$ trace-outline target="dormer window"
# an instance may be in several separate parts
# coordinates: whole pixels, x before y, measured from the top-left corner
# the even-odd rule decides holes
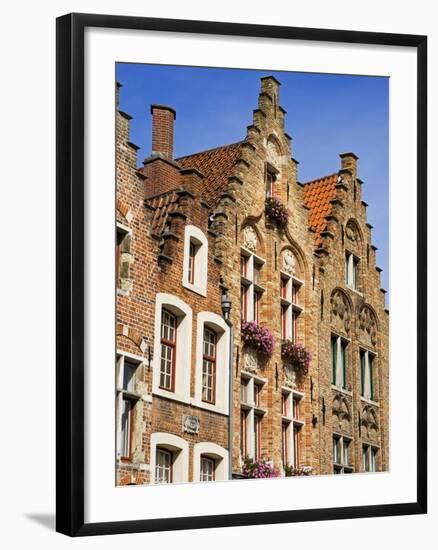
[[[203,296],[207,295],[207,273],[208,251],[208,241],[205,235],[198,227],[189,225],[185,229],[184,253],[183,266],[183,286]]]

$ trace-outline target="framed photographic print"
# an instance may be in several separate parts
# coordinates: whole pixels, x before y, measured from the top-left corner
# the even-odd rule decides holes
[[[57,530],[71,536],[216,527],[425,513],[427,497],[426,415],[426,37],[421,36],[70,13],[57,22]]]

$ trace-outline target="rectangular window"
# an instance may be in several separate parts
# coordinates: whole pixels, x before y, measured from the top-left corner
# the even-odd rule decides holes
[[[197,249],[197,248],[196,244],[192,241],[190,241],[189,248],[188,274],[188,282],[192,284],[194,283],[195,277],[195,260]]]
[[[292,340],[295,344],[297,341],[297,331],[298,317],[299,315],[297,311],[293,310],[292,313]]]
[[[116,249],[115,253],[116,281],[116,285],[119,289],[120,283],[120,276],[121,260],[121,256],[123,245],[124,240],[128,234],[126,231],[118,227],[116,233]]]
[[[283,305],[281,305],[281,335],[282,339],[287,339],[287,322],[289,306]]]
[[[254,460],[259,460],[261,456],[261,427],[262,417],[258,415],[254,415]]]
[[[373,369],[374,355],[366,350],[360,350],[360,395],[366,399],[374,400],[374,378]]]
[[[331,354],[332,376],[332,384],[336,386],[337,378],[337,337],[333,336],[331,338]]]
[[[293,431],[294,456],[294,467],[299,469],[300,465],[300,434],[301,428],[297,426],[294,426]]]
[[[367,445],[363,445],[362,450],[363,471],[368,472],[370,471],[370,465],[369,446]]]
[[[255,407],[260,408],[261,406],[261,394],[262,386],[259,384],[255,382],[253,384],[254,404]]]
[[[281,397],[282,415],[284,416],[289,417],[288,404],[288,394],[284,393],[283,392]]]
[[[156,454],[155,482],[155,483],[159,484],[168,483],[172,483],[172,453],[166,449],[158,448],[157,447]]]
[[[288,296],[287,294],[288,286],[288,279],[284,277],[281,277],[281,281],[280,294],[282,299],[287,300]]]
[[[240,266],[241,276],[247,278],[248,272],[248,256],[246,256],[242,254],[240,260]]]
[[[336,464],[341,464],[341,441],[340,437],[334,436],[333,439],[333,462]]]
[[[247,297],[248,287],[244,285],[241,285],[241,315],[242,321],[246,321],[247,319]]]
[[[202,401],[210,403],[215,403],[216,356],[216,346],[217,338],[216,333],[204,326],[203,347],[203,357],[202,380]]]
[[[350,441],[349,441],[345,439],[343,441],[343,463],[345,466],[349,466],[350,464]]]
[[[161,347],[160,380],[160,387],[169,391],[174,391],[175,366],[176,348],[176,316],[163,308],[161,323]]]
[[[241,455],[244,459],[247,455],[247,411],[243,410],[241,410],[240,415],[240,447]]]
[[[254,305],[254,313],[253,317],[255,322],[258,324],[260,323],[260,307],[261,295],[260,293],[255,291],[254,293],[254,297],[253,301]]]
[[[122,389],[129,392],[133,393],[135,389],[135,374],[138,367],[138,364],[133,363],[128,360],[124,357],[123,364],[123,376]]]
[[[205,456],[201,456],[200,471],[200,481],[215,481],[215,461],[210,458]]]
[[[347,388],[347,378],[348,356],[347,350],[348,342],[342,339],[340,336],[332,335],[331,340],[331,360],[332,380],[332,384],[345,389]]]
[[[359,259],[355,257],[352,253],[348,252],[347,251],[345,261],[345,279],[347,286],[353,289],[357,289],[358,285],[358,271]]]
[[[122,399],[121,422],[121,446],[120,451],[122,459],[130,460],[131,456],[132,425],[133,409],[134,402],[132,400],[125,398]]]
[[[241,402],[247,404],[249,403],[248,395],[249,379],[247,378],[242,377],[241,380],[240,392],[241,396]]]
[[[294,397],[293,400],[293,416],[294,420],[298,420],[299,418],[299,409],[300,399],[296,397]]]
[[[273,173],[269,170],[267,168],[266,173],[266,197],[272,197],[274,194],[274,187],[275,177]]]
[[[378,450],[375,448],[371,448],[371,470],[372,472],[376,472],[377,470],[377,456]]]
[[[288,432],[289,424],[283,421],[282,426],[282,457],[283,467],[284,467],[289,464],[288,439]]]

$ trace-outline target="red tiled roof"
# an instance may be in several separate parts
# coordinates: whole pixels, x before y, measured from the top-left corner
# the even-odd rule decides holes
[[[177,210],[179,205],[178,204],[179,197],[175,190],[173,190],[151,198],[146,201],[146,203],[150,208],[154,210],[151,223],[152,227],[152,233],[159,234],[164,230],[168,214]]]
[[[195,168],[201,171],[205,177],[203,185],[205,191],[203,195],[204,200],[214,207],[216,205],[222,192],[226,189],[228,178],[232,175],[235,162],[240,156],[241,146],[242,142],[229,144],[176,159],[176,160],[183,168]]]
[[[315,246],[318,247],[322,244],[321,232],[325,230],[327,225],[326,216],[330,214],[332,210],[332,205],[330,201],[336,197],[336,184],[338,180],[338,174],[337,173],[304,183],[304,205],[309,208],[309,224],[311,229],[315,230]]]

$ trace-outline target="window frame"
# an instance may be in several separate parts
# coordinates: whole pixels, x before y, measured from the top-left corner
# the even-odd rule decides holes
[[[158,485],[165,484],[169,484],[173,483],[173,461],[174,459],[173,452],[165,448],[160,446],[156,446],[155,451],[156,458],[155,459],[154,483]],[[170,456],[169,467],[169,481],[164,482],[160,481],[157,481],[157,470],[159,467],[158,461],[158,457],[159,453],[164,455]]]
[[[345,435],[334,432],[332,438],[333,443],[332,448],[332,454],[333,474],[346,474],[354,472],[354,465],[352,461],[351,450],[353,446],[353,438]],[[348,462],[345,461],[345,454],[346,448],[348,451]],[[341,460],[335,460],[339,458]]]
[[[216,332],[204,323],[203,336],[203,350],[202,361],[201,384],[201,400],[206,403],[214,405],[216,404],[216,387],[217,365],[217,346],[218,336]],[[212,377],[211,391],[212,399],[210,400],[204,398],[204,368],[206,362],[212,364],[212,372],[211,379]],[[205,332],[212,334],[214,337],[214,356],[209,356],[205,354]],[[211,390],[208,387],[207,390]]]
[[[349,377],[348,373],[349,365],[350,346],[351,340],[332,331],[330,334],[330,357],[331,379],[331,386],[345,392],[349,392]],[[338,362],[340,358],[342,361],[342,366],[340,370],[341,379],[340,384],[338,378]],[[336,341],[336,354],[334,354],[334,349],[333,342]]]
[[[355,291],[359,291],[359,270],[360,258],[350,251],[346,249],[345,254],[345,283],[348,288]]]
[[[376,402],[375,365],[377,354],[363,347],[359,347],[360,391],[360,395],[361,399],[372,402]],[[368,375],[369,395],[366,395],[367,381],[367,377]]]
[[[245,265],[245,269],[242,273],[242,266],[240,277],[241,284],[240,289],[240,305],[241,320],[250,322],[253,321],[260,324],[261,314],[262,299],[266,289],[261,285],[263,274],[263,268],[266,263],[264,259],[258,256],[253,252],[241,246],[240,253],[240,263]]]
[[[216,460],[208,455],[204,454],[200,454],[200,481],[203,482],[208,482],[215,481],[216,479]],[[212,463],[212,479],[203,479],[203,471],[202,467],[204,462],[207,462]]]
[[[170,375],[170,387],[163,386],[161,383],[162,370],[161,369],[162,355],[160,354],[160,367],[159,388],[165,391],[173,393],[175,392],[176,365],[177,343],[177,337],[178,319],[177,315],[173,313],[164,306],[162,307],[161,318],[160,347],[160,351],[161,353],[163,349],[163,345],[166,346],[172,350],[171,370]],[[163,321],[163,314],[165,313],[175,320],[175,325],[173,328],[175,337],[173,341],[165,339],[162,335]]]

